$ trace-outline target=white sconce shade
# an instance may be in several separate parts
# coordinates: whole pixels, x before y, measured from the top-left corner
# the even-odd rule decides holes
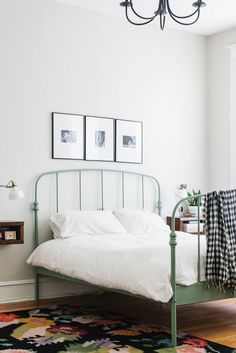
[[[19,199],[24,197],[24,194],[21,189],[20,190],[17,186],[13,186],[15,187],[12,187],[9,193],[9,200],[14,200]]]
[[[0,185],[0,188],[5,188],[10,189],[9,196],[9,200],[14,200],[19,199],[24,197],[24,194],[21,189],[19,189],[13,180],[11,180],[5,185]]]

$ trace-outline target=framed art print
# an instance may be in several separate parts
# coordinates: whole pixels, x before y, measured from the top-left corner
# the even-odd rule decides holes
[[[114,119],[112,118],[95,117],[91,116],[86,116],[86,160],[101,161],[114,161]]]
[[[16,240],[16,231],[5,231],[5,232],[4,236],[5,240]]]
[[[140,121],[134,121],[117,119],[116,122],[116,162],[137,163],[143,163],[143,123]]]
[[[63,113],[52,113],[52,158],[57,159],[84,159],[84,116],[80,115]]]

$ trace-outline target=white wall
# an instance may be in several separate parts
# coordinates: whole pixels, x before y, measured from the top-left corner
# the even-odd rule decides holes
[[[236,98],[235,100],[236,94],[236,44],[232,45],[234,46],[227,47],[230,53],[230,185],[233,189],[234,188],[236,187],[236,141],[235,137],[236,125]]]
[[[236,44],[236,27],[235,29],[211,36],[208,40],[208,95],[209,99],[208,106],[209,149],[209,189],[225,189],[233,187],[235,188],[236,180],[231,173],[233,172],[232,167],[235,162],[236,156],[234,151],[236,146],[234,141],[235,137],[230,133],[234,131],[231,128],[233,123],[235,127],[235,117],[232,116],[231,111],[231,102],[230,95],[231,79],[230,50],[226,48],[232,44]],[[231,98],[235,101],[234,97]]]
[[[112,18],[85,10],[48,0],[2,0],[0,6],[0,41],[1,45],[0,68],[0,85],[1,103],[0,108],[1,130],[0,149],[1,171],[1,184],[14,177],[25,193],[26,199],[12,202],[7,200],[7,190],[1,190],[0,219],[25,220],[25,245],[0,246],[0,281],[12,281],[32,278],[32,270],[24,261],[32,250],[33,236],[33,216],[31,210],[31,204],[33,200],[33,182],[39,173],[49,170],[76,167],[98,167],[121,168],[149,173],[158,178],[163,189],[164,214],[169,213],[175,201],[174,194],[177,186],[182,183],[187,183],[190,187],[206,189],[207,183],[207,156],[205,152],[207,146],[206,119],[206,43],[205,37],[166,29],[163,33],[156,27],[139,28],[128,25],[125,20]],[[51,119],[50,115],[52,111],[81,113],[139,120],[144,121],[144,165],[134,165],[55,160],[51,160]]]

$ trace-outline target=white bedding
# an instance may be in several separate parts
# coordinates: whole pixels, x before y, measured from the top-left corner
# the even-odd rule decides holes
[[[55,272],[108,288],[121,289],[133,293],[138,294],[157,301],[168,302],[172,295],[172,291],[170,283],[170,257],[169,232],[162,232],[155,236],[145,235],[116,234],[75,236],[67,239],[56,239],[48,241],[40,245],[31,255],[28,259],[26,263],[36,266],[42,267]],[[177,263],[176,270],[177,284],[190,285],[197,282],[197,236],[181,232],[177,232]],[[206,237],[201,235],[201,280],[204,280],[206,248]]]

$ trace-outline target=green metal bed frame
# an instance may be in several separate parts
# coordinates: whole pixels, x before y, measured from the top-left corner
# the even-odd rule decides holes
[[[223,292],[221,292],[214,288],[209,288],[206,283],[200,280],[200,209],[201,199],[206,195],[199,195],[195,196],[198,201],[198,231],[196,236],[198,237],[198,282],[189,286],[176,285],[176,257],[177,235],[175,231],[175,219],[176,213],[180,205],[190,199],[187,197],[179,201],[173,209],[172,216],[170,239],[169,243],[171,250],[171,284],[173,292],[173,296],[169,302],[171,306],[171,337],[172,347],[176,347],[177,343],[177,306],[186,304],[190,304],[204,302],[228,298],[231,296]],[[120,176],[121,180],[122,198],[122,208],[125,208],[125,179],[126,175],[132,175],[141,179],[141,202],[142,208],[145,208],[145,180],[148,179],[153,182],[157,197],[153,207],[160,216],[162,207],[160,185],[157,179],[149,175],[133,172],[121,170],[99,169],[69,169],[67,170],[61,170],[51,171],[41,174],[37,179],[35,183],[35,198],[33,206],[35,230],[34,232],[35,238],[35,249],[39,244],[39,225],[38,214],[39,210],[38,191],[39,183],[44,176],[55,176],[56,190],[56,211],[59,212],[59,175],[67,173],[74,173],[78,174],[79,180],[79,209],[82,209],[82,176],[86,173],[100,173],[101,204],[101,209],[104,209],[104,173],[115,173]],[[35,300],[39,301],[39,276],[42,275],[70,281],[79,284],[89,285],[103,290],[107,290],[139,297],[147,300],[148,298],[130,293],[122,290],[101,287],[90,283],[53,272],[40,267],[35,267]]]

